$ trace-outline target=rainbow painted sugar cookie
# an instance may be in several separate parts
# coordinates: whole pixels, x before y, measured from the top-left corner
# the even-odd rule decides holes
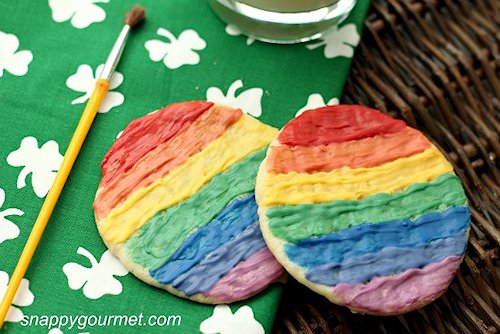
[[[254,194],[255,178],[259,165],[265,156],[266,148],[277,133],[276,129],[263,124],[239,110],[203,101],[194,101],[173,104],[131,122],[106,154],[101,165],[103,176],[93,205],[99,232],[108,247],[134,275],[146,282],[180,296],[204,303],[228,303],[249,297],[259,292],[278,279],[284,272],[267,248],[260,231]]]
[[[379,315],[401,314],[426,305],[441,295],[447,288],[458,269],[466,248],[470,219],[470,213],[462,186],[451,165],[426,137],[400,120],[396,120],[375,110],[360,106],[331,106],[305,112],[285,126],[271,145],[257,175],[256,195],[262,232],[269,248],[286,270],[299,281],[337,304],[344,305],[357,312]]]

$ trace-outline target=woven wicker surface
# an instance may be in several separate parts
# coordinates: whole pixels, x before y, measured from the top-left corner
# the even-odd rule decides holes
[[[287,284],[274,332],[282,333],[500,333],[500,218],[500,192],[498,164],[500,153],[500,0],[374,0],[365,26],[364,35],[353,64],[351,74],[345,89],[343,102],[372,106],[402,120],[424,132],[446,153],[462,180],[472,209],[472,228],[467,252],[459,273],[444,296],[425,308],[399,317],[375,317],[352,314],[346,308],[335,306],[292,280]]]

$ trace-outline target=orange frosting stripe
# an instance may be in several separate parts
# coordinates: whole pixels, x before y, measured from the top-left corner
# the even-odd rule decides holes
[[[106,185],[120,174],[127,171],[147,153],[163,143],[168,141],[181,131],[191,124],[197,118],[211,107],[213,103],[205,101],[192,101],[170,104],[162,109],[142,117],[130,122],[122,134],[114,143],[105,155],[101,164],[102,176],[100,187]]]
[[[267,171],[279,174],[293,172],[305,173],[326,172],[343,167],[356,168],[371,168],[401,158],[420,153],[431,147],[431,143],[418,130],[407,127],[401,131],[352,141],[315,146],[295,146],[281,145],[275,146],[269,151],[267,159]]]
[[[175,137],[152,150],[145,155],[128,171],[119,175],[107,184],[99,193],[94,203],[95,214],[98,220],[103,218],[117,205],[138,189],[149,185],[182,164],[191,156],[201,151],[211,142],[222,135],[227,129],[241,118],[242,114],[241,109],[234,109],[222,106],[214,105],[187,127],[178,133]]]

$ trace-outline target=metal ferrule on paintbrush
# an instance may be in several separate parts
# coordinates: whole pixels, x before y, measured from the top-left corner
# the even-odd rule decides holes
[[[145,13],[143,8],[139,6],[135,6],[131,12],[127,14],[125,20],[125,24],[120,33],[110,53],[109,54],[99,79],[103,79],[109,82],[114,71],[121,57],[127,39],[130,31],[132,27],[133,27],[144,19]]]

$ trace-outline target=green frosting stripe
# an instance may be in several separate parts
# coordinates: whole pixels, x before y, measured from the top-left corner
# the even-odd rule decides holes
[[[443,174],[432,182],[415,184],[409,187],[403,192],[393,194],[379,193],[358,201],[342,200],[319,204],[308,204],[292,206],[277,206],[269,208],[267,212],[270,230],[275,236],[292,243],[296,243],[303,239],[314,237],[336,232],[342,229],[365,223],[377,223],[408,218],[414,219],[422,215],[435,211],[442,211],[451,206],[461,206],[467,201],[459,179],[455,174]]]
[[[240,195],[254,191],[256,175],[261,162],[265,156],[267,147],[252,154],[211,179],[203,188],[186,200],[157,214],[126,242],[125,248],[132,261],[150,270],[156,269],[163,265],[175,252],[192,232],[198,228],[206,225],[224,209],[231,200]]]

